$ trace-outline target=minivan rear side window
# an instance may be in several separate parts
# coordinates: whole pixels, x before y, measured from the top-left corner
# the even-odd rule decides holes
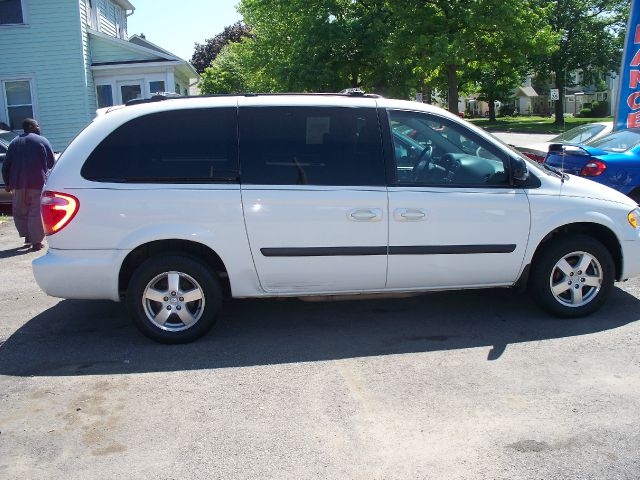
[[[385,186],[385,172],[380,129],[375,108],[321,107],[294,107],[240,107],[240,149],[241,181],[245,184],[286,185]]]
[[[171,110],[140,116],[120,126],[104,139],[91,154],[81,169],[82,176],[89,180],[105,182],[161,183],[238,183],[237,144],[237,111],[235,107],[223,108]]]

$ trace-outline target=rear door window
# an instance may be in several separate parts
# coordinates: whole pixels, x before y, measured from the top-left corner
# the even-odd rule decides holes
[[[237,109],[233,107],[176,110],[160,112],[142,116],[123,124],[106,137],[91,154],[80,171],[83,177],[90,180],[106,182],[161,183],[233,183],[238,181],[237,142]]]
[[[386,183],[380,129],[375,108],[313,107],[240,107],[240,157],[242,182],[247,184],[270,185],[326,185],[349,186],[382,186]]]

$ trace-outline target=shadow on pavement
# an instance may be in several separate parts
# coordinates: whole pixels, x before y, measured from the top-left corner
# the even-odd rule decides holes
[[[0,259],[4,259],[27,254],[32,253],[31,244],[25,244],[25,245],[11,249],[7,250],[0,251]]]
[[[501,289],[437,293],[410,298],[308,303],[294,299],[232,300],[225,304],[218,323],[206,337],[192,344],[172,346],[156,344],[139,334],[129,319],[123,305],[107,301],[65,300],[35,317],[0,345],[0,374],[16,376],[50,376],[120,374],[208,369],[314,361],[458,349],[490,346],[488,361],[498,359],[509,344],[581,335],[617,328],[640,319],[640,300],[615,287],[606,306],[591,317],[573,320],[551,318],[534,306],[527,296]]]

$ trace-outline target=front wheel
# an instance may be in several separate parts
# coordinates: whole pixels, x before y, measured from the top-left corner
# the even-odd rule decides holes
[[[554,240],[538,255],[532,268],[531,284],[531,293],[541,306],[556,316],[565,317],[581,317],[592,313],[601,307],[613,286],[615,269],[612,257],[606,247],[594,238],[584,235],[575,235]]]
[[[163,343],[184,343],[192,341],[204,335],[213,325],[222,302],[222,290],[218,278],[193,258],[176,255],[149,258],[135,271],[128,288],[127,301],[130,312],[136,325],[146,336]]]

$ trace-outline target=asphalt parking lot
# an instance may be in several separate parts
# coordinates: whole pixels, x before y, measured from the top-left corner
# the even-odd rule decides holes
[[[36,255],[22,250],[11,222],[0,223],[0,279],[4,294],[0,298],[0,479],[193,479],[319,478],[346,479],[640,479],[640,281],[633,280],[617,287],[605,308],[587,319],[571,321],[548,318],[525,296],[506,290],[438,293],[410,298],[311,303],[295,300],[228,301],[216,327],[202,341],[182,346],[160,346],[139,335],[120,304],[103,301],[73,301],[45,297],[34,282],[29,264]]]

